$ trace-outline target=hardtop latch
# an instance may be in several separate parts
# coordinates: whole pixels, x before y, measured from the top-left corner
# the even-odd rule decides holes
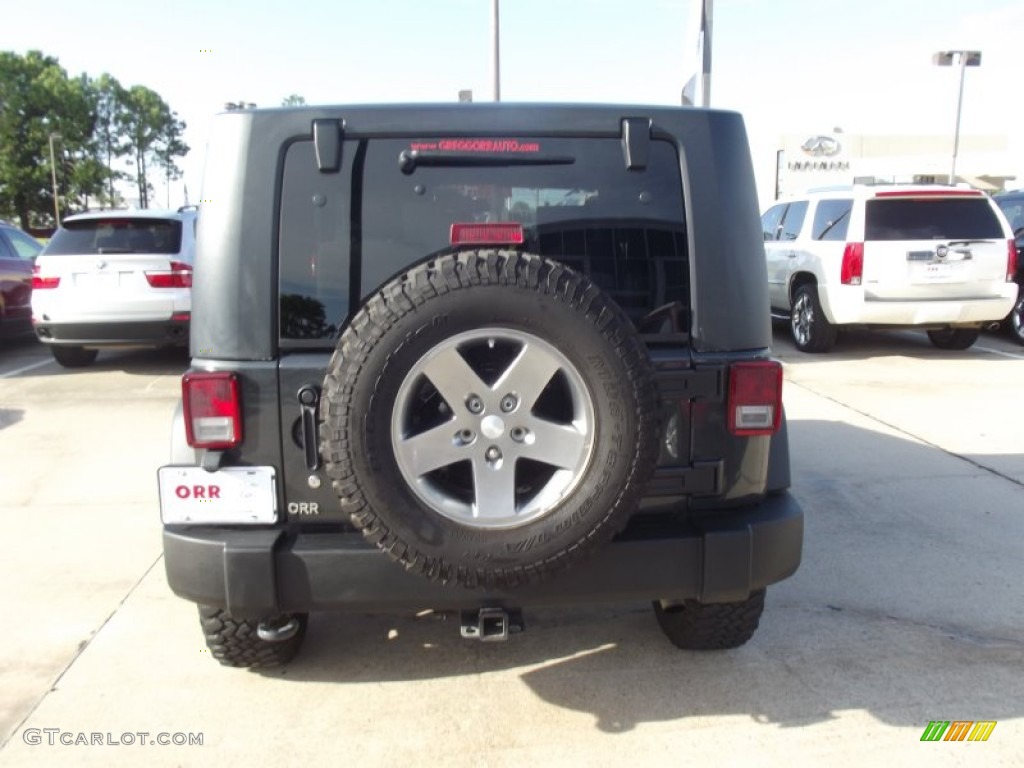
[[[647,167],[650,151],[651,129],[652,125],[650,118],[623,118],[622,123],[622,141],[625,163],[627,170],[642,170]]]
[[[341,153],[343,134],[342,122],[338,119],[315,119],[313,123],[313,136],[318,168],[321,173],[335,173],[339,171],[341,164]]]

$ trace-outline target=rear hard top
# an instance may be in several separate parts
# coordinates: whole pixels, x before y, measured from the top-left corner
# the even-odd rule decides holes
[[[733,112],[632,106],[464,105],[435,106],[343,106],[230,112],[215,118],[208,150],[200,220],[192,338],[193,356],[243,360],[273,359],[277,355],[281,332],[277,303],[281,230],[288,209],[285,162],[295,144],[309,145],[307,178],[321,180],[329,196],[339,193],[351,194],[349,237],[358,237],[365,217],[381,215],[393,201],[373,198],[364,192],[366,146],[394,141],[394,157],[385,166],[397,179],[404,171],[402,154],[436,142],[471,143],[477,152],[495,152],[494,147],[530,146],[539,139],[615,140],[621,147],[620,160],[623,170],[640,169],[652,158],[677,164],[683,188],[676,193],[683,206],[681,238],[689,255],[690,331],[693,348],[711,351],[763,349],[770,345],[765,273],[754,180],[742,118]],[[349,274],[374,282],[388,276],[373,274],[374,263],[359,262],[361,249],[342,244],[355,262]],[[672,150],[666,155],[650,148],[657,141]],[[587,190],[564,190],[585,202]],[[359,284],[357,298],[377,287]]]

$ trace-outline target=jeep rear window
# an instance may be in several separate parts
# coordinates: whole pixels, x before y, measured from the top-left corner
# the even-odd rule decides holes
[[[674,146],[665,141],[652,141],[646,169],[627,170],[621,139],[466,139],[452,140],[411,138],[344,141],[340,173],[319,173],[312,141],[295,142],[288,148],[283,169],[279,242],[280,336],[299,347],[336,338],[355,306],[395,275],[432,256],[451,251],[450,230],[453,223],[519,222],[525,227],[525,250],[554,258],[590,277],[636,319],[670,302],[689,306],[689,276],[680,163]]]
[[[957,239],[1000,239],[1004,237],[1000,222],[986,199],[979,197],[975,198],[923,199],[875,199],[866,201],[865,240],[872,241]]]
[[[680,164],[675,148],[668,142],[652,141],[646,169],[627,170],[620,139],[524,138],[501,140],[462,140],[450,144],[436,140],[371,140],[366,158],[362,231],[362,295],[366,297],[397,272],[433,254],[449,250],[450,225],[459,222],[519,222],[525,227],[526,250],[554,258],[590,277],[636,319],[669,302],[688,304],[689,289]],[[403,173],[400,160],[417,149],[428,159]]]
[[[135,218],[118,217],[107,219],[99,218],[65,222],[48,243],[45,250],[47,256],[60,255],[90,255],[116,253],[177,254],[181,248],[181,222],[173,219]]]

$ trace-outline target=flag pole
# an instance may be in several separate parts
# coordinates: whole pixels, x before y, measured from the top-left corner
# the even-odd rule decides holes
[[[712,40],[713,8],[713,0],[699,0],[703,5],[702,84],[702,93],[701,106],[710,108],[711,82]]]
[[[691,0],[692,11],[687,34],[691,43],[686,46],[687,57],[692,56],[687,62],[686,71],[690,74],[682,89],[682,106],[710,107],[712,44],[712,32],[713,0]]]
[[[501,102],[500,77],[500,4],[499,0],[493,0],[492,9],[492,32],[493,42],[492,46],[493,60],[493,80],[494,102]]]

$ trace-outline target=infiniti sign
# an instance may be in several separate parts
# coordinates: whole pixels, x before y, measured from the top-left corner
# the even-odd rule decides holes
[[[813,157],[830,157],[834,156],[840,152],[842,147],[838,140],[830,136],[819,135],[808,138],[801,146],[802,151],[806,154]]]

